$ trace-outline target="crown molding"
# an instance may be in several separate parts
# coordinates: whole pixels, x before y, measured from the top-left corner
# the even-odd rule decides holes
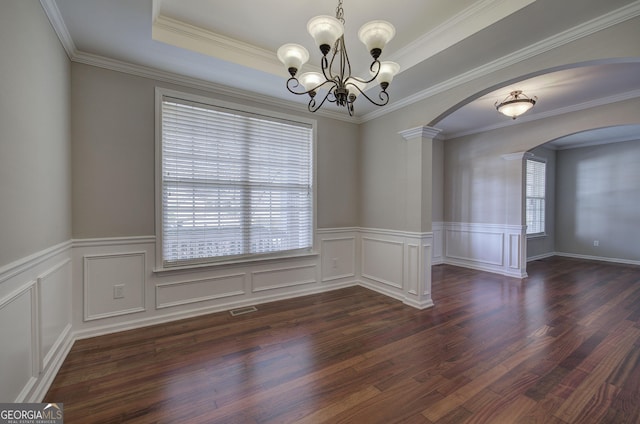
[[[69,58],[72,59],[77,53],[77,49],[69,33],[55,0],[40,0],[41,5],[46,15],[58,37]]]
[[[159,14],[152,24],[152,36],[154,40],[207,55],[279,76],[284,76],[286,71],[274,52],[209,31]]]
[[[379,109],[362,116],[361,121],[365,122],[382,116],[417,102],[431,97],[457,86],[490,74],[561,46],[636,17],[640,14],[640,0],[638,0],[623,7],[548,38],[471,70],[388,105],[383,109]]]
[[[507,161],[512,161],[525,159],[523,158],[528,157],[533,157],[533,154],[529,152],[514,152],[516,153],[505,154],[501,155],[501,158]]]
[[[536,0],[482,0],[474,3],[459,13],[407,45],[390,55],[389,59],[401,64],[401,72],[410,68],[461,41],[534,2]]]
[[[211,92],[222,95],[226,95],[237,99],[260,103],[264,105],[280,107],[303,113],[309,113],[306,105],[273,97],[233,88],[224,85],[165,71],[108,58],[83,52],[77,52],[71,61],[93,66],[159,81]],[[359,123],[357,119],[338,112],[326,110],[320,110],[314,115],[352,123]]]
[[[423,90],[361,116],[350,117],[338,112],[326,110],[318,110],[315,114],[329,118],[359,124],[369,121],[436,95],[457,86],[513,65],[532,57],[625,21],[640,15],[640,0],[638,0],[623,7],[539,42]],[[73,61],[190,87],[227,95],[238,98],[285,108],[300,112],[307,112],[307,105],[232,88],[223,85],[152,68],[123,62],[78,51],[71,37],[54,0],[39,0],[69,58]],[[219,35],[201,30],[195,32],[195,37],[202,37],[206,39],[210,36],[219,41],[219,47],[229,49],[238,48],[246,52],[256,61],[272,62],[277,61],[274,53],[234,40],[214,37]],[[477,9],[470,7],[452,19],[448,25],[453,25],[452,21],[461,22],[465,19],[473,19],[472,13],[496,7],[505,0],[487,0],[478,4]],[[175,30],[184,29],[185,24],[175,26]],[[526,120],[519,118],[519,123]]]
[[[596,107],[628,100],[640,97],[640,89],[634,90],[581,103],[544,112],[519,116],[517,120],[511,120],[480,128],[474,128],[473,130],[465,131],[449,134],[445,134],[445,139],[452,139],[461,137],[490,131],[511,126],[553,117],[569,113],[576,112]]]
[[[622,142],[635,141],[639,141],[640,136],[631,137],[629,136],[619,136],[617,137],[612,137],[600,140],[586,141],[580,141],[573,143],[564,144],[558,145],[554,145],[553,142],[545,145],[549,149],[558,151],[561,150],[566,150],[570,149],[588,147]]]
[[[399,134],[407,141],[418,138],[425,139],[435,139],[442,130],[440,129],[428,126],[422,126],[400,131]]]

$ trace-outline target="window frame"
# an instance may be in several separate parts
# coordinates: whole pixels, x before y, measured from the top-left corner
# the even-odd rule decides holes
[[[546,209],[547,203],[547,159],[535,156],[525,157],[524,182],[524,206],[526,230],[526,238],[533,238],[544,237],[547,235],[546,231],[547,213]],[[544,197],[534,196],[527,196],[527,186],[529,162],[533,162],[542,163],[544,166]],[[529,233],[528,216],[528,210],[527,203],[530,198],[535,199],[543,199],[543,208],[542,231],[533,233]]]
[[[220,100],[213,98],[160,87],[155,87],[155,194],[154,204],[155,212],[155,265],[154,272],[158,272],[216,266],[277,259],[296,258],[308,256],[317,256],[317,241],[316,237],[317,223],[317,120],[273,111]],[[214,257],[185,263],[167,264],[163,255],[163,180],[162,171],[163,167],[162,146],[162,103],[165,98],[172,98],[222,108],[237,110],[240,114],[244,113],[261,115],[270,118],[301,123],[311,127],[311,195],[311,212],[312,216],[311,225],[311,247],[307,249],[290,250],[268,253],[260,253],[218,258]]]

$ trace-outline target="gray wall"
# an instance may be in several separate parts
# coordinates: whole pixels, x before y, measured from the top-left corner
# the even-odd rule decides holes
[[[71,239],[71,182],[69,113],[70,63],[39,2],[35,1],[4,1],[1,6],[0,23],[0,141],[0,267]]]
[[[640,166],[640,140],[573,149],[563,150],[557,152],[556,232],[555,247],[557,252],[616,259],[640,261]],[[599,241],[598,248],[593,245],[594,239]]]
[[[459,138],[445,141],[445,173],[444,220],[449,222],[524,225],[524,215],[522,205],[523,172],[521,160],[505,160],[502,156],[510,153],[523,152],[568,134],[602,127],[640,123],[640,98],[565,114]]]
[[[556,233],[555,229],[556,197],[556,151],[541,146],[529,151],[537,157],[546,159],[545,202],[545,235],[527,239],[527,257],[546,256],[552,255],[555,251],[555,237]]]
[[[361,227],[414,231],[425,231],[429,226],[411,227],[407,221],[407,208],[411,206],[403,173],[406,145],[398,132],[426,125],[437,126],[436,118],[445,111],[474,94],[502,84],[507,81],[535,72],[578,63],[610,58],[640,57],[640,17],[627,21],[499,70],[464,83],[423,100],[364,123],[362,127]],[[592,115],[584,114],[574,121],[569,114],[552,118],[553,131],[538,123],[520,124],[528,130],[524,138],[511,129],[498,130],[460,140],[448,140],[444,142],[445,155],[444,221],[521,224],[521,168],[504,162],[499,156],[510,153],[523,152],[560,136],[569,134],[586,127],[598,127],[598,121],[608,118],[604,109],[596,108]],[[635,113],[634,121],[638,121],[637,106],[620,105],[624,114]],[[428,207],[429,211],[439,210],[437,207]],[[516,181],[518,186],[514,188],[511,181]]]
[[[154,112],[155,86],[161,86],[242,104],[240,100],[83,64],[72,63],[73,208],[73,238],[89,238],[154,235],[154,221]],[[322,228],[357,226],[359,211],[359,130],[357,125],[313,115],[317,120],[317,227]],[[287,110],[256,104],[251,105],[290,114]]]

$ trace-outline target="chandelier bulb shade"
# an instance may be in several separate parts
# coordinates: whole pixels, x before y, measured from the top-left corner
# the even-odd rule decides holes
[[[374,59],[377,59],[386,45],[395,35],[395,29],[392,24],[381,20],[377,20],[366,23],[362,26],[358,32],[358,37],[364,44]]]
[[[290,43],[282,46],[278,49],[277,54],[278,59],[283,63],[292,77],[294,77],[297,72],[309,59],[309,54],[306,48],[298,44]]]
[[[531,109],[536,103],[538,97],[528,97],[520,90],[514,90],[501,102],[496,102],[495,107],[501,113],[515,120],[519,116]]]
[[[309,95],[308,111],[315,112],[327,101],[346,108],[349,114],[353,116],[355,99],[363,97],[374,105],[383,106],[389,102],[389,96],[386,90],[393,79],[400,69],[399,65],[393,62],[379,60],[383,50],[395,35],[395,28],[388,22],[380,20],[371,21],[363,25],[358,32],[358,37],[365,45],[373,60],[369,66],[370,78],[361,78],[353,75],[344,39],[344,12],[342,6],[342,0],[338,0],[335,17],[326,15],[316,16],[308,21],[307,29],[323,55],[320,61],[321,72],[306,72],[297,77],[298,73],[309,59],[309,53],[303,46],[293,43],[282,45],[277,52],[277,57],[284,65],[290,76],[285,86],[292,93],[298,95]],[[370,97],[364,92],[372,81],[377,81],[381,89],[376,97]]]
[[[342,23],[336,18],[326,15],[321,15],[310,19],[307,25],[307,29],[309,33],[314,39],[324,56],[328,54],[331,48],[344,33],[344,28]]]

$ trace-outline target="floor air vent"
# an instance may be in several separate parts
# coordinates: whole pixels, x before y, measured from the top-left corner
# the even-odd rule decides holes
[[[250,306],[248,307],[240,308],[228,311],[230,312],[231,316],[236,316],[253,312],[257,312],[257,308],[254,306]]]

